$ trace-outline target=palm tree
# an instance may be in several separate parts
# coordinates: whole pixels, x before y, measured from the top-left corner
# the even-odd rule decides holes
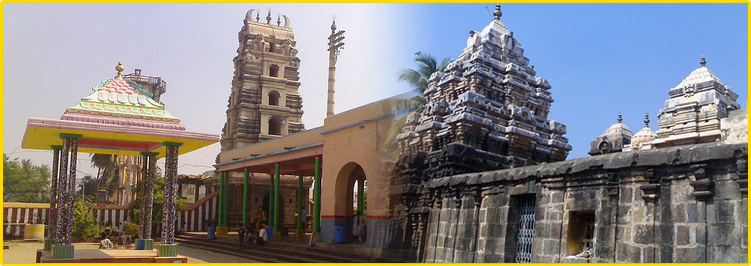
[[[91,166],[98,168],[97,177],[98,182],[97,189],[105,188],[110,192],[117,188],[118,184],[118,168],[117,155],[103,154],[91,154]]]
[[[408,82],[409,84],[413,86],[414,90],[422,95],[427,88],[429,83],[428,81],[431,75],[436,72],[443,71],[451,60],[449,57],[445,57],[439,65],[436,59],[428,53],[416,52],[414,61],[417,62],[417,69],[404,69],[399,72],[399,80]]]

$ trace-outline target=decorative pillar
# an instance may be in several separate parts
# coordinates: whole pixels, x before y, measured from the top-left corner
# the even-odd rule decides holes
[[[245,167],[244,171],[243,190],[243,197],[242,218],[242,228],[249,228],[247,213],[248,203],[248,197],[249,175],[249,169]]]
[[[303,222],[305,218],[303,215],[302,209],[303,203],[303,175],[302,170],[299,174],[297,194],[297,214],[296,229],[296,238],[300,238],[304,236],[304,229]]]
[[[52,246],[55,242],[57,238],[56,232],[57,226],[57,219],[59,195],[60,191],[58,182],[60,158],[60,151],[62,150],[62,146],[58,145],[52,145],[53,155],[52,172],[51,179],[52,179],[50,199],[50,206],[48,214],[49,215],[47,229],[47,239],[45,239],[44,250],[47,251],[52,251]]]
[[[136,250],[152,250],[153,248],[152,230],[153,210],[153,195],[157,158],[158,153],[154,152],[142,152],[144,168],[142,175],[143,175],[142,180],[143,184],[141,187],[141,238],[136,240]]]
[[[163,142],[162,145],[166,146],[165,177],[165,189],[162,221],[163,231],[162,229],[161,244],[158,251],[158,257],[177,257],[177,246],[174,242],[175,219],[176,209],[176,190],[177,168],[179,148],[183,143]]]
[[[60,161],[59,177],[57,186],[60,196],[57,203],[56,222],[56,244],[51,247],[53,259],[66,259],[74,257],[74,247],[71,243],[70,235],[72,227],[73,205],[74,201],[77,154],[78,140],[83,136],[78,134],[72,134],[62,133],[58,136],[63,140],[62,155]]]
[[[274,238],[277,239],[282,239],[277,237],[277,236],[281,237],[280,232],[280,217],[279,213],[280,203],[280,164],[276,162],[275,166],[274,185],[274,195],[273,199],[274,203],[274,217],[273,222]]]
[[[321,160],[320,156],[316,156],[315,159],[314,182],[315,182],[314,187],[314,199],[313,222],[313,233],[320,233],[320,226],[321,204]]]
[[[67,223],[67,210],[66,206],[68,201],[68,191],[65,185],[67,182],[68,157],[69,147],[67,139],[63,139],[63,148],[61,152],[60,165],[59,180],[58,180],[60,196],[59,199],[58,210],[56,214],[57,217],[56,222],[56,235],[57,245],[64,245],[64,238],[65,234],[64,229],[68,227],[64,224]]]

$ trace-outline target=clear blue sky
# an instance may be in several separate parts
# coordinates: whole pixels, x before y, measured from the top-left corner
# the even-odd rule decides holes
[[[237,35],[247,10],[253,8],[289,15],[298,43],[304,112],[303,121],[307,128],[321,126],[325,114],[326,66],[326,43],[332,16],[336,16],[339,28],[347,31],[344,50],[337,66],[337,112],[408,91],[408,85],[396,81],[398,69],[413,67],[412,58],[416,51],[426,51],[438,57],[456,58],[464,47],[470,30],[479,31],[491,21],[492,4],[251,4],[3,4],[3,91],[3,151],[15,157],[30,158],[39,163],[51,163],[51,153],[18,149],[28,117],[57,118],[103,79],[114,76],[116,61],[123,61],[127,74],[140,67],[146,75],[162,76],[168,82],[168,91],[162,98],[170,112],[179,117],[189,130],[220,134],[223,125],[233,68],[231,59],[236,55]],[[569,158],[586,157],[590,142],[616,121],[617,113],[622,112],[625,124],[635,132],[641,128],[644,111],[651,113],[651,129],[658,130],[656,114],[668,98],[667,91],[698,67],[702,51],[706,54],[707,66],[740,97],[737,102],[747,109],[748,67],[748,17],[746,4],[502,4],[503,21],[522,45],[540,77],[546,78],[552,86],[553,104],[549,118],[566,123],[572,151]],[[216,145],[180,157],[180,173],[199,173],[210,169],[220,148]]]

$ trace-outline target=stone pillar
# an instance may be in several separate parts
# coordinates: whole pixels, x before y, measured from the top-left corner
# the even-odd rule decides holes
[[[165,177],[165,189],[162,222],[163,227],[160,246],[158,252],[158,257],[177,257],[177,246],[174,242],[174,237],[176,210],[177,168],[179,148],[183,143],[166,142],[161,143],[166,146]]]
[[[141,190],[141,238],[136,240],[136,250],[152,250],[153,248],[152,230],[153,212],[153,199],[154,183],[156,171],[156,164],[158,159],[155,157],[159,154],[155,152],[142,152],[143,159],[142,162],[144,166]]]
[[[244,169],[243,191],[243,195],[242,218],[242,227],[245,228],[249,228],[247,213],[248,202],[249,170],[247,167],[246,169]]]
[[[58,182],[60,158],[60,151],[62,150],[62,146],[58,145],[52,145],[53,155],[51,182],[50,206],[48,214],[49,218],[47,219],[48,223],[47,230],[48,236],[45,240],[44,251],[51,251],[53,243],[56,243],[57,235],[56,236],[57,226],[57,219],[59,195],[60,191]]]
[[[321,157],[316,155],[315,159],[314,182],[314,203],[313,218],[313,233],[320,233],[321,200]]]

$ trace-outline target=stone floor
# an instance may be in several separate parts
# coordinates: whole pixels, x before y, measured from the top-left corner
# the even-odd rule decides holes
[[[235,256],[203,250],[185,246],[178,246],[178,255],[183,256],[188,258],[188,263],[257,263],[257,261]],[[9,246],[9,249],[3,249],[2,263],[35,263],[36,250],[43,248],[43,242],[12,241],[7,241],[3,243]],[[98,243],[74,243],[77,250],[86,249],[98,249]]]

